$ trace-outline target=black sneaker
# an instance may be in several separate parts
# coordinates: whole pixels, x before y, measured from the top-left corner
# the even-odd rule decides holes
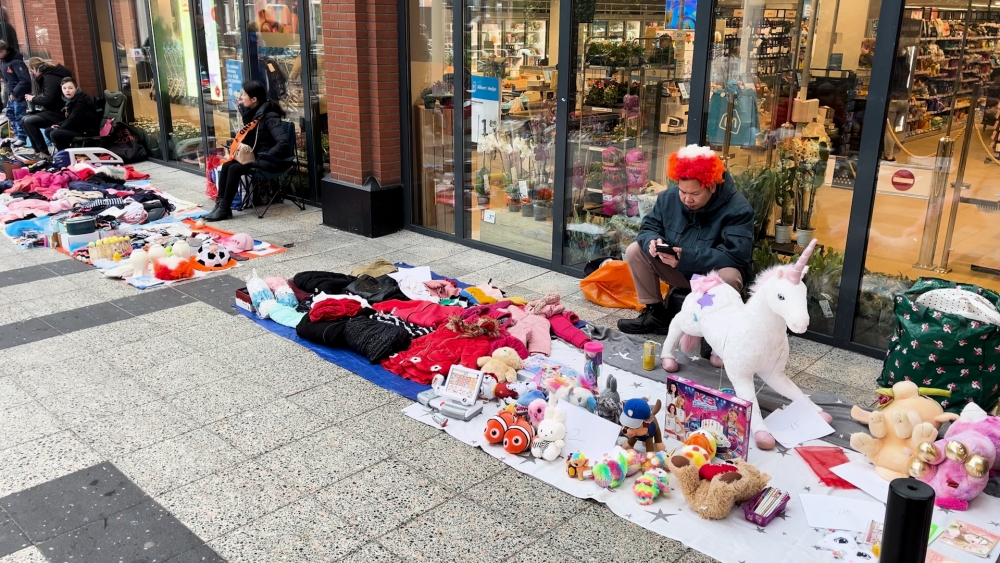
[[[623,319],[618,321],[617,326],[620,331],[627,334],[652,334],[665,335],[668,331],[671,318],[668,316],[666,308],[661,304],[653,304],[645,307],[636,319]]]

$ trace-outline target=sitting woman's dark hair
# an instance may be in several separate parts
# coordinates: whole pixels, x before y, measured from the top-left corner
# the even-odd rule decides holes
[[[277,113],[280,117],[284,118],[286,113],[277,100],[269,100],[267,90],[260,82],[251,80],[243,84],[243,90],[246,95],[257,100],[258,104],[262,104],[266,102],[270,102],[271,109]]]

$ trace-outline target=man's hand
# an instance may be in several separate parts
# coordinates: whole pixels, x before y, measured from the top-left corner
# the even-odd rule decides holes
[[[656,247],[658,245],[663,244],[663,240],[658,238],[651,241],[649,245],[648,250],[649,254],[653,257],[657,257],[658,253]]]
[[[33,95],[29,94],[26,94],[25,96],[25,100],[28,102],[32,102],[33,100]]]
[[[681,248],[677,247],[673,247],[675,254],[674,256],[667,254],[662,253],[658,254],[661,261],[665,264],[674,268],[677,268],[680,258],[681,252]]]
[[[57,129],[59,128],[58,124],[52,124],[54,125],[50,125],[50,129]]]
[[[9,101],[11,102],[15,101],[14,97],[11,93],[11,95],[9,95]]]

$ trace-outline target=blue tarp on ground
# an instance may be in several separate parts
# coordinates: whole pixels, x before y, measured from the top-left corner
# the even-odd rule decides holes
[[[234,305],[237,311],[267,330],[311,350],[321,357],[379,386],[415,401],[417,400],[417,394],[431,387],[427,385],[423,385],[391,373],[378,364],[372,364],[363,356],[349,349],[338,349],[316,344],[298,337],[295,329],[281,325],[269,319],[259,319],[256,315]],[[458,288],[463,289],[470,286],[457,280],[453,280]],[[396,267],[405,268],[412,267],[404,263],[397,263]],[[432,273],[433,279],[447,279],[443,276]]]

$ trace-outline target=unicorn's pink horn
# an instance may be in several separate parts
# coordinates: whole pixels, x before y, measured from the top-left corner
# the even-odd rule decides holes
[[[818,241],[816,239],[812,239],[808,246],[807,246],[798,260],[793,266],[793,273],[790,277],[789,281],[793,284],[797,284],[801,281],[801,277]]]

